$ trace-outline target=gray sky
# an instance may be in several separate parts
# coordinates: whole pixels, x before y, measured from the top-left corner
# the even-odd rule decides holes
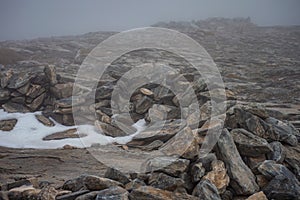
[[[74,35],[88,32],[109,30],[119,31],[151,25],[159,21],[195,20],[204,19],[210,17],[246,17],[250,16],[253,22],[260,25],[300,25],[300,0],[0,0],[0,40],[19,39],[24,39],[62,35]]]

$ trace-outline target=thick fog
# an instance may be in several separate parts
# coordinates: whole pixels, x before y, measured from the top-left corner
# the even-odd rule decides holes
[[[140,27],[149,26],[159,21],[181,21],[205,19],[209,17],[250,17],[254,23],[264,26],[275,25],[300,25],[300,0],[189,0],[91,0],[7,0],[0,0],[0,40],[23,39],[61,35],[74,35],[88,32],[99,31],[120,31]]]

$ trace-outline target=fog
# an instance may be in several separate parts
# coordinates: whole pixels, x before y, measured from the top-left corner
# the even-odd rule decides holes
[[[62,35],[73,35],[96,31],[119,31],[148,26],[160,21],[184,21],[204,19],[211,17],[251,17],[252,21],[257,24],[262,26],[283,25],[300,25],[300,0],[97,0],[20,0],[0,0],[0,40],[25,39]]]

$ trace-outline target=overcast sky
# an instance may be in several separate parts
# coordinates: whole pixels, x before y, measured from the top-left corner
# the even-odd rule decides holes
[[[159,21],[179,21],[204,19],[210,17],[246,17],[250,16],[253,22],[260,25],[300,25],[300,0],[96,0],[0,0],[0,40],[19,39],[24,39],[62,35],[73,35],[96,31],[118,31],[127,30],[133,28],[148,26]]]

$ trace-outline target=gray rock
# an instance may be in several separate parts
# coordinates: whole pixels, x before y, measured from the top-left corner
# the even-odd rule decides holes
[[[3,103],[2,107],[5,111],[11,113],[18,112],[25,113],[30,111],[27,107],[21,104],[19,104],[11,102],[8,102],[4,104]]]
[[[183,187],[184,183],[184,181],[183,180],[179,178],[175,178],[170,176],[163,173],[152,173],[150,177],[149,178],[148,184],[153,187],[165,190],[173,191],[177,189],[179,187]]]
[[[8,85],[6,86],[10,89],[17,89],[23,86],[29,82],[32,77],[29,73],[22,73],[18,74],[13,74],[13,75],[9,81]]]
[[[217,147],[219,159],[224,161],[225,164],[228,171],[228,174],[230,178],[230,184],[235,190],[237,194],[241,194],[245,195],[249,194],[253,194],[259,190],[259,188],[256,182],[255,181],[255,176],[243,161],[239,154],[232,137],[231,136],[227,129],[223,129],[222,133],[217,143]]]
[[[195,182],[199,182],[201,179],[205,174],[205,168],[204,168],[202,163],[200,162],[196,162],[198,163],[193,164],[190,171],[192,178],[192,180],[195,184]]]
[[[122,188],[117,186],[114,186],[103,190],[99,192],[96,198],[96,200],[129,200],[128,195],[129,197],[129,195],[128,191]]]
[[[267,152],[267,157],[269,160],[273,160],[279,163],[282,163],[284,161],[286,154],[285,149],[284,151],[284,146],[279,142],[273,142],[271,143],[270,144],[270,145],[273,150],[274,151],[272,151],[268,153]]]
[[[9,99],[10,99],[10,91],[5,89],[0,88],[0,101],[5,101]]]
[[[56,197],[56,200],[74,200],[78,197],[87,193],[89,193],[89,191],[87,190],[79,190],[81,191],[74,192],[72,193],[59,196]]]
[[[181,159],[176,157],[162,156],[158,157],[157,157],[150,159],[144,163],[144,167],[147,173],[148,172],[163,172],[172,176],[179,177],[181,173],[185,172],[188,168],[190,161],[185,159]]]
[[[135,109],[136,113],[141,114],[142,114],[146,113],[153,104],[153,100],[150,98],[146,96],[143,97],[143,98],[138,101],[137,102],[135,105]]]
[[[221,198],[218,193],[218,191],[214,184],[213,184],[208,180],[203,180],[199,182],[194,189],[192,195],[195,196],[199,197],[199,199],[204,200],[221,200]]]
[[[41,85],[37,85],[31,84],[30,88],[29,89],[26,94],[26,96],[30,97],[30,98],[34,99],[36,98],[44,92],[45,92],[45,87],[44,89]]]
[[[164,105],[155,104],[148,110],[148,114],[147,121],[152,122],[156,122],[164,120],[175,119],[179,119],[180,117],[180,112],[179,108],[178,108],[174,106]]]
[[[89,176],[84,177],[84,183],[87,188],[88,189],[93,191],[96,190],[101,190],[106,189],[112,186],[124,186],[121,183],[110,179],[94,176],[89,175]]]
[[[117,181],[125,185],[126,184],[130,182],[130,181],[127,175],[126,175],[117,169],[116,168],[108,167],[105,173],[104,177],[109,179]]]
[[[299,144],[297,147],[293,147],[287,146],[284,147],[284,152],[286,152],[285,161],[290,167],[290,168],[294,173],[298,179],[299,181],[300,179],[300,149]]]
[[[44,72],[46,77],[52,86],[53,85],[54,85],[58,83],[57,78],[56,69],[54,65],[46,65],[44,69]]]
[[[255,135],[243,129],[235,129],[230,132],[233,138],[238,150],[241,155],[246,156],[254,157],[271,152],[272,150],[271,146],[270,146],[266,140]]]
[[[73,179],[68,180],[63,184],[62,189],[67,190],[71,190],[69,191],[75,192],[81,190],[86,189],[86,187],[84,183],[84,179],[86,176],[87,175],[82,175],[78,177]]]
[[[119,137],[129,135],[134,133],[135,131],[136,133],[136,129],[133,126],[132,129],[131,128],[130,132],[126,132],[117,127],[114,126],[106,123],[101,122],[97,120],[95,122],[95,126],[99,131],[104,133],[106,135],[113,137]]]
[[[36,114],[35,116],[37,120],[46,126],[51,127],[53,127],[55,125],[53,121],[47,117],[43,116],[45,115]]]
[[[73,83],[69,82],[68,83],[64,83],[58,84],[55,85],[50,88],[51,93],[58,99],[61,99],[71,97],[73,92]]]

